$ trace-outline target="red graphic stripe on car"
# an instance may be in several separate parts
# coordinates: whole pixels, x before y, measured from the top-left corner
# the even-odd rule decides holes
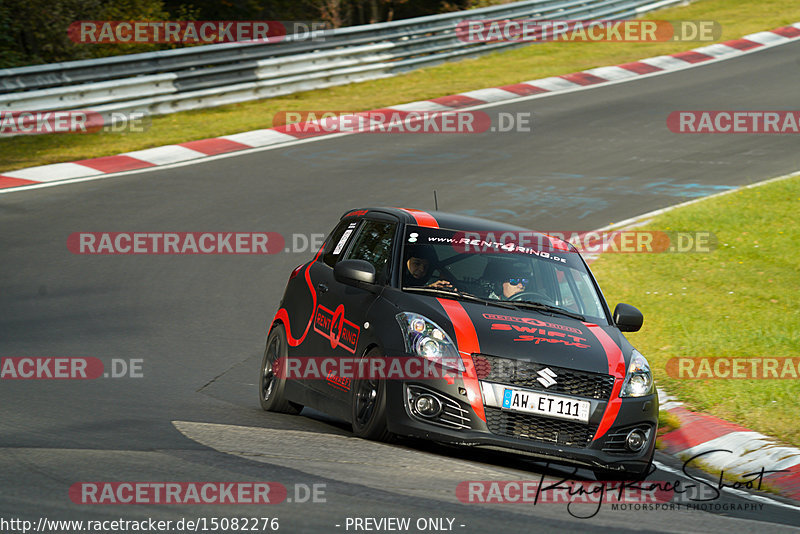
[[[426,227],[431,228],[439,228],[438,221],[430,214],[424,211],[413,209],[402,209],[412,215],[415,219],[418,226]]]
[[[605,331],[597,325],[588,323],[583,323],[600,342],[606,354],[609,368],[609,373],[615,377],[615,381],[609,402],[597,431],[593,440],[594,441],[604,436],[609,429],[613,424],[617,416],[621,406],[621,401],[619,395],[625,376],[625,364],[621,349],[617,345]]]
[[[475,366],[471,354],[481,353],[475,326],[466,311],[458,302],[441,298],[437,298],[454,327],[459,353],[466,369],[462,377],[469,401],[474,411],[482,420],[486,422],[482,396]]]
[[[277,312],[273,320],[272,326],[279,320],[284,322],[288,344],[293,347],[300,345],[304,340],[308,333],[313,322],[315,315],[315,311],[317,307],[317,295],[310,278],[310,269],[320,256],[325,248],[324,242],[314,259],[306,268],[304,276],[312,297],[312,312],[308,322],[302,335],[298,338],[292,337],[290,322],[286,308],[280,308]]]

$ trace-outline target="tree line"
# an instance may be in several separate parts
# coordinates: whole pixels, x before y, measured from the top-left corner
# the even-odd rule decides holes
[[[72,42],[67,33],[70,24],[76,21],[164,21],[245,20],[312,21],[323,22],[330,28],[375,23],[466,9],[500,3],[507,3],[512,0],[190,0],[68,0],[0,0],[0,68],[75,60],[151,51],[184,46],[172,43],[117,43],[89,44]]]

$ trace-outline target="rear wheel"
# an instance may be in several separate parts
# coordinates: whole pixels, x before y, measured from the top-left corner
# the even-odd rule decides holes
[[[351,407],[353,432],[356,436],[366,439],[381,441],[391,441],[394,435],[388,431],[387,424],[386,380],[366,377],[354,380],[351,395]],[[373,349],[364,357],[369,358],[383,357],[378,349]]]
[[[285,397],[285,391],[286,379],[279,376],[278,365],[284,365],[288,356],[288,348],[284,326],[280,324],[273,327],[268,338],[264,355],[262,359],[259,388],[260,402],[263,409],[267,411],[294,414],[298,414],[303,409],[302,405],[289,401]]]

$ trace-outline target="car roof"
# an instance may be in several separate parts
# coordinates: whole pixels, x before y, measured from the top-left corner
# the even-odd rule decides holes
[[[474,232],[523,232],[543,235],[547,234],[522,227],[481,218],[439,211],[428,211],[409,208],[387,207],[373,207],[350,210],[343,215],[342,219],[349,217],[361,217],[369,215],[391,215],[406,224],[437,228]],[[565,244],[569,250],[575,250],[571,244],[556,237],[548,236],[552,239]]]

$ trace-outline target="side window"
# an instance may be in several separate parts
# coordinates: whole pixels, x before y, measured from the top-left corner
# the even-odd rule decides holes
[[[337,226],[328,238],[322,258],[323,262],[329,266],[333,267],[338,260],[340,256],[346,249],[347,243],[358,225],[358,221],[344,221]]]
[[[366,260],[375,266],[377,279],[381,283],[386,280],[387,268],[392,254],[396,225],[392,223],[375,221],[365,221],[347,258]]]
[[[603,317],[604,314],[602,306],[593,287],[588,274],[571,269],[571,273],[577,289],[577,293],[580,295],[586,309],[582,312],[586,314],[597,317]]]
[[[596,317],[603,317],[602,306],[592,288],[591,282],[587,275],[571,268],[565,267],[564,268],[556,267],[557,277],[561,299],[558,305],[575,312]]]
[[[559,291],[561,298],[559,302],[557,299],[557,304],[571,311],[580,313],[582,311],[580,308],[574,290],[574,284],[570,284],[568,277],[569,273],[557,267],[556,272],[557,282],[559,287]]]

